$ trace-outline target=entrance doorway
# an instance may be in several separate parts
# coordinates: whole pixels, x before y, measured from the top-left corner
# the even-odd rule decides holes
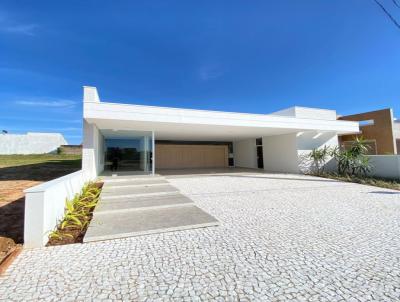
[[[105,170],[118,172],[119,171],[133,171],[152,172],[152,161],[153,151],[152,136],[150,135],[134,136],[128,137],[124,131],[121,133],[117,133],[111,137],[105,137],[104,143],[105,145]]]
[[[257,167],[261,169],[263,169],[264,168],[263,155],[262,138],[258,138],[257,140],[256,138],[256,143],[257,161]]]

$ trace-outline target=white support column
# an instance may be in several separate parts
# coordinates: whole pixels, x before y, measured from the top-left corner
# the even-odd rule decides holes
[[[152,174],[155,175],[155,134],[153,130],[152,133]]]

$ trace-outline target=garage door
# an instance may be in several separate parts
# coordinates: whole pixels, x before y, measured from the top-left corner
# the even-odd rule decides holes
[[[203,168],[228,167],[228,146],[224,145],[185,145],[163,144],[156,144],[155,163],[157,169],[170,169],[193,168]]]

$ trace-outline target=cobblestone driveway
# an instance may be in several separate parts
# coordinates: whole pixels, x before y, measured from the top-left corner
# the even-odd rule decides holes
[[[171,301],[212,301],[400,301],[400,193],[378,188],[295,175],[248,174],[242,175],[174,178],[169,181],[194,200],[196,204],[217,218],[222,224],[218,227],[152,235],[125,239],[31,250],[25,250],[0,280],[0,300],[96,300]]]

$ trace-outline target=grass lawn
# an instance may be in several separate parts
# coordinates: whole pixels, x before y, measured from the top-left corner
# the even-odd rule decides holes
[[[42,154],[40,155],[0,155],[0,236],[11,238],[18,243],[22,243],[23,239],[24,201],[24,195],[23,191],[25,189],[79,170],[81,167],[81,155],[74,155]]]
[[[0,155],[0,168],[7,167],[12,167],[26,165],[46,163],[53,163],[58,164],[75,166],[79,168],[80,164],[81,155],[68,155],[60,154],[62,155],[54,154],[35,154],[33,155]]]

